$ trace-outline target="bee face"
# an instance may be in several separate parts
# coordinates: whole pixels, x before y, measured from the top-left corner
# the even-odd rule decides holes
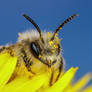
[[[55,57],[58,57],[60,54],[60,46],[59,42],[55,41],[56,39],[51,43],[50,38],[51,40],[50,36],[49,38],[47,33],[43,35],[44,37],[43,38],[44,44],[43,41],[42,43],[40,39],[36,40],[35,41],[30,43],[30,50],[31,52],[34,56],[36,58],[41,62],[49,67],[50,67],[56,63],[57,62],[57,58]]]
[[[19,38],[22,38],[21,41],[19,39],[19,43],[21,43],[23,48],[22,48],[21,52],[22,51],[24,57],[23,57],[23,61],[25,61],[25,63],[29,70],[30,68],[32,72],[38,72],[41,71],[41,70],[44,65],[45,69],[50,68],[54,68],[54,69],[59,67],[61,61],[61,57],[62,57],[60,52],[61,52],[62,49],[61,48],[59,41],[60,41],[58,37],[55,37],[55,38],[52,42],[51,39],[53,35],[53,33],[47,32],[42,34],[43,38],[43,43],[41,40],[39,36],[38,35],[37,37],[38,33],[39,32],[33,31],[29,32],[28,33],[26,32],[22,34],[21,35]],[[27,35],[25,39],[24,35],[25,35],[29,34],[30,34],[28,37]],[[25,56],[28,60],[24,60],[26,59],[24,58]],[[32,36],[30,35],[34,35],[32,39]],[[29,62],[27,61],[29,60]],[[34,70],[35,67],[35,71]]]

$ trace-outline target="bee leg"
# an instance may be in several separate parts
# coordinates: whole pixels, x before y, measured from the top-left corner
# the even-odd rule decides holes
[[[59,68],[59,72],[55,81],[56,82],[59,78],[61,74],[62,71],[63,73],[63,67],[64,69],[63,65],[64,67],[63,58],[61,58],[61,60]]]
[[[30,58],[29,60],[26,56],[26,58],[24,58],[25,65],[28,71],[32,73],[32,74],[36,74],[34,72],[33,73],[30,66],[34,63],[31,61],[30,62]]]
[[[63,67],[64,63],[63,62],[63,58],[61,58],[60,64],[57,70],[52,71],[50,82],[50,86],[54,85],[52,84],[54,83],[58,80],[63,71]]]
[[[0,54],[3,50],[7,49],[5,47],[1,46],[0,47]]]
[[[52,72],[50,80],[50,86],[52,86],[53,82],[53,80],[54,72]]]
[[[54,85],[52,84],[54,83],[58,80],[61,74],[62,70],[62,64],[60,64],[60,66],[57,71],[53,71],[51,75],[50,82],[50,86]],[[58,72],[58,75],[55,73]],[[55,76],[56,76],[56,77],[55,78]]]
[[[26,51],[25,53],[24,49],[22,49],[23,57],[22,55],[23,59],[24,63],[25,61],[25,65],[27,69],[27,70],[33,74],[34,74],[36,73],[32,72],[30,66],[34,63],[31,61],[31,57],[30,60],[27,56]]]

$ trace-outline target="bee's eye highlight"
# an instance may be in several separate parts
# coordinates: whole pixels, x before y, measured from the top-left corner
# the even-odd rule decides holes
[[[30,47],[34,55],[35,54],[37,56],[39,56],[40,51],[36,44],[33,42],[30,44]]]

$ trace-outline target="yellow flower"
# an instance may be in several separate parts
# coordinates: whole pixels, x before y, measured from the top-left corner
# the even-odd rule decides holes
[[[88,82],[92,77],[92,75],[91,74],[87,74],[83,77],[76,83],[72,83],[73,77],[74,79],[75,72],[76,72],[78,68],[77,67],[75,68],[71,67],[73,68],[71,68],[60,77],[58,81],[51,86],[48,85],[49,79],[49,73],[45,73],[41,75],[34,76],[33,78],[29,79],[24,76],[19,76],[9,82],[8,82],[10,78],[13,73],[14,70],[16,66],[17,61],[17,57],[13,56],[9,56],[11,55],[8,53],[2,53],[4,54],[0,54],[0,92],[92,92],[92,85],[88,87],[85,87]]]

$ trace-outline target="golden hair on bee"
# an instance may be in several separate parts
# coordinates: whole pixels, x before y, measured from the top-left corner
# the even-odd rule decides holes
[[[2,53],[6,51],[7,51],[12,55],[14,55],[18,57],[18,60],[17,65],[15,71],[13,75],[14,78],[15,75],[19,75],[24,74],[25,77],[27,75],[28,77],[31,76],[45,72],[47,72],[50,68],[52,72],[51,76],[50,85],[51,85],[58,80],[58,79],[60,75],[63,70],[64,66],[64,61],[63,57],[61,53],[62,51],[62,47],[60,43],[60,40],[57,35],[60,29],[62,29],[63,26],[72,19],[76,16],[78,15],[76,14],[75,14],[71,16],[67,19],[58,27],[57,28],[54,33],[50,32],[42,32],[38,26],[30,17],[25,14],[22,15],[27,19],[27,20],[33,24],[36,29],[36,30],[27,31],[22,33],[19,33],[18,41],[14,44],[6,47],[7,46],[2,46],[0,49],[0,53]],[[55,79],[55,81],[52,80]]]

